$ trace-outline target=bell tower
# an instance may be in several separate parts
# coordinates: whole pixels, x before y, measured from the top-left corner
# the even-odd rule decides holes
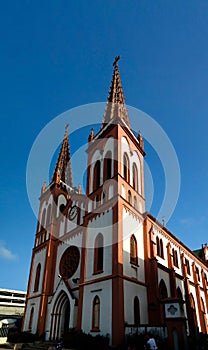
[[[70,204],[71,194],[77,191],[73,186],[72,179],[72,174],[70,154],[70,148],[68,136],[68,125],[67,125],[58,158],[50,184],[47,186],[45,181],[41,190],[39,213],[35,239],[32,255],[27,294],[26,308],[23,326],[23,330],[29,331],[41,335],[45,334],[49,300],[54,296],[54,286],[56,274],[57,254],[57,250],[60,243],[60,232],[63,231],[63,216],[59,216],[61,208],[65,208],[68,202]]]
[[[145,212],[143,159],[145,155],[143,141],[141,134],[135,135],[131,128],[119,72],[118,62],[121,57],[117,56],[113,64],[113,75],[104,116],[100,131],[95,136],[93,128],[88,139],[88,165],[86,193],[89,200],[88,213],[85,217],[85,225],[87,229],[84,244],[84,254],[82,262],[82,268],[78,324],[79,328],[97,334],[101,332],[112,334],[112,344],[118,344],[123,340],[125,330],[124,326],[128,311],[126,309],[127,301],[138,281],[138,276],[142,278],[144,284],[144,265],[139,271],[137,240],[140,240],[140,257],[142,257],[143,231],[139,226],[143,220],[142,214]],[[92,309],[92,319],[89,323],[89,304]],[[145,288],[142,292],[146,300],[146,293]],[[96,306],[99,311],[99,317],[96,313]]]

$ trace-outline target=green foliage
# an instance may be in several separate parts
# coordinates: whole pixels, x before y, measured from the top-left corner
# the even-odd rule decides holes
[[[103,336],[97,335],[94,337],[92,335],[84,333],[85,332],[77,332],[76,330],[72,329],[68,334],[64,336],[64,347],[69,348],[73,348],[79,350],[87,349],[94,350],[103,350],[107,349],[107,348],[109,342],[109,338],[107,336]]]
[[[12,332],[8,334],[8,336],[7,341],[13,343],[31,343],[37,340],[38,340],[38,336],[35,334],[34,334],[27,332]]]

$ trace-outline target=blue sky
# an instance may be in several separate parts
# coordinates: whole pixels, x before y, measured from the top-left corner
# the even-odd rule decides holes
[[[0,20],[1,120],[1,174],[0,208],[1,218],[0,251],[0,288],[26,289],[36,225],[36,219],[31,209],[27,196],[25,175],[28,156],[36,136],[49,121],[66,110],[84,104],[102,101],[106,101],[111,79],[113,59],[117,54],[121,54],[120,71],[127,104],[140,109],[147,113],[159,123],[172,141],[180,163],[181,177],[181,191],[175,212],[166,226],[193,250],[207,241],[208,204],[207,200],[208,156],[208,139],[207,135],[208,103],[208,4],[206,0],[194,1],[139,0],[73,1],[34,1],[24,0],[17,2],[13,0],[1,4]],[[163,178],[157,170],[157,159],[150,145],[146,144],[147,155],[146,160],[152,171],[157,190],[151,214],[156,215]]]

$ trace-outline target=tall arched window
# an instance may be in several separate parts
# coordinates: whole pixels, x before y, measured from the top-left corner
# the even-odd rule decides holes
[[[47,213],[46,226],[47,228],[50,223],[51,221],[51,204],[49,204],[47,211]]]
[[[39,263],[36,269],[35,281],[34,286],[34,292],[37,292],[39,288],[40,276],[41,268],[41,264]]]
[[[166,299],[168,297],[167,288],[165,283],[163,279],[162,278],[159,284],[159,296],[160,300]]]
[[[100,162],[101,161],[97,160],[94,166],[93,181],[93,191],[95,191],[100,185]]]
[[[157,235],[156,240],[156,245],[157,251],[157,255],[160,256],[160,245],[159,238]]]
[[[183,300],[182,292],[181,291],[180,287],[177,287],[177,291],[176,289],[178,299],[181,301]]]
[[[100,232],[95,239],[94,254],[94,273],[99,273],[103,271],[103,236]]]
[[[160,307],[160,314],[161,324],[165,324],[165,313],[163,300],[167,298],[168,297],[167,288],[165,283],[163,279],[162,278],[159,284],[159,291]]]
[[[51,204],[49,204],[47,211],[46,228],[50,223],[51,221]]]
[[[137,209],[138,209],[137,199],[135,195],[134,197],[134,208]]]
[[[172,250],[173,262],[174,266],[178,267],[178,257],[177,250],[173,249]]]
[[[202,326],[201,324],[202,328],[202,333],[206,333],[206,325],[207,321],[206,317],[206,313],[204,301],[201,296],[201,314],[202,318],[201,316],[202,322]]]
[[[126,181],[129,182],[130,175],[129,172],[129,159],[127,153],[124,153],[123,158],[123,176]]]
[[[163,242],[161,238],[160,240],[158,236],[156,238],[156,243],[157,255],[161,257],[161,258],[165,258],[164,257]]]
[[[104,161],[104,181],[105,181],[111,178],[112,176],[112,153],[109,151],[108,151],[105,156]]]
[[[45,228],[45,220],[46,214],[46,210],[45,207],[42,213],[41,224],[41,229]]]
[[[137,326],[140,324],[140,306],[138,297],[136,296],[134,299],[134,325]]]
[[[100,329],[100,300],[98,296],[95,296],[95,297],[93,301],[92,321],[92,330],[95,331],[99,331]]]
[[[32,330],[33,317],[34,313],[34,308],[33,306],[30,312],[30,316],[29,320],[28,331],[31,332]]]
[[[130,263],[137,264],[138,264],[137,246],[137,241],[134,235],[132,235],[130,239]]]
[[[131,205],[132,203],[132,197],[131,192],[132,191],[128,190],[128,201]]]
[[[138,171],[137,167],[135,163],[133,163],[132,171],[133,177],[133,188],[136,190],[134,191],[138,191]]]
[[[190,333],[192,334],[196,334],[197,328],[198,330],[197,321],[196,310],[194,298],[192,294],[190,294],[189,297],[189,301],[190,305],[189,310],[189,323]]]
[[[163,242],[161,238],[160,240],[160,255],[163,259],[164,257],[164,253],[163,246]]]

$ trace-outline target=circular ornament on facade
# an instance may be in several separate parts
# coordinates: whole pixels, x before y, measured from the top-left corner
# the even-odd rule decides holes
[[[80,254],[79,249],[75,246],[70,246],[70,247],[66,249],[66,250],[63,254],[61,259],[59,268],[61,277],[65,279],[68,279],[72,277],[76,271],[78,267],[80,258]]]

